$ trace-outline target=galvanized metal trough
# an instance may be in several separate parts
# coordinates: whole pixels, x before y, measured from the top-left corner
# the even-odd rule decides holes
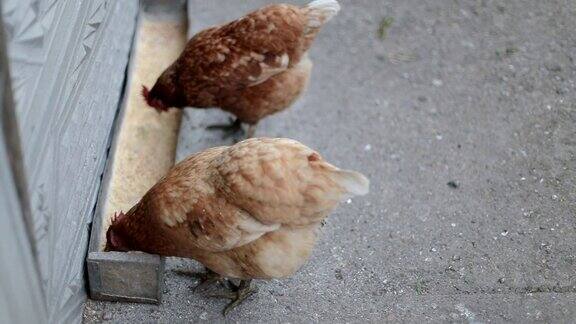
[[[141,0],[136,33],[134,38],[124,97],[115,128],[112,144],[92,227],[87,262],[90,295],[92,299],[152,303],[159,303],[162,294],[164,261],[160,256],[137,252],[103,252],[106,231],[115,212],[128,210],[141,198],[143,194],[173,166],[181,115],[179,110],[161,114],[147,107],[140,93],[142,85],[151,87],[162,71],[173,62],[185,45],[188,26],[185,0]]]

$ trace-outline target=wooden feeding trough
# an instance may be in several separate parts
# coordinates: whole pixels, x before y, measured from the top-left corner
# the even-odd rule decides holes
[[[174,164],[181,114],[179,110],[172,110],[167,113],[160,114],[148,107],[141,95],[142,84],[151,87],[160,73],[174,61],[185,46],[188,26],[185,0],[141,0],[140,9],[130,62],[124,98],[117,123],[93,223],[87,260],[90,295],[94,299],[156,303],[160,301],[163,282],[163,260],[160,256],[137,252],[103,252],[106,231],[115,212],[129,210],[153,184],[157,182]]]

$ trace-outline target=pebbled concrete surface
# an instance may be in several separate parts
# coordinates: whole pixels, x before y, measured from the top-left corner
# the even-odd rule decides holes
[[[233,322],[352,322],[386,320],[396,322],[571,322],[576,316],[576,72],[576,2],[565,0],[458,1],[454,0],[420,1],[342,1],[343,11],[323,30],[310,54],[315,64],[311,85],[306,95],[290,110],[265,120],[257,135],[292,137],[318,150],[334,164],[363,171],[372,181],[371,194],[343,205],[328,220],[312,259],[294,278],[258,283],[261,292],[227,318]],[[198,266],[191,261],[169,260],[164,299],[160,306],[117,303],[87,302],[85,322],[113,321],[128,322],[220,321],[225,301],[210,299],[188,289],[194,283],[171,270]],[[213,121],[227,119],[221,112],[186,112],[179,149],[180,157],[201,148],[222,144],[218,134],[202,130]],[[241,15],[267,1],[227,1],[209,2],[193,0],[190,7],[195,28]]]

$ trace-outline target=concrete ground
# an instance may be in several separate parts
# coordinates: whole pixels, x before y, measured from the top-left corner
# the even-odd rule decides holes
[[[261,292],[228,316],[227,320],[237,322],[355,322],[385,320],[393,322],[572,322],[576,316],[576,85],[576,3],[569,0],[526,0],[342,1],[342,11],[322,32],[310,53],[316,67],[307,93],[292,109],[264,120],[257,135],[291,137],[316,149],[336,165],[361,171],[371,179],[371,193],[343,205],[328,219],[311,260],[292,279],[257,282]],[[226,302],[190,291],[194,282],[172,271],[199,266],[192,261],[170,260],[166,275],[166,287],[161,306],[88,301],[84,321],[144,322],[223,321],[220,312]],[[203,130],[211,121],[227,119],[222,112],[187,111],[181,135],[180,157],[205,147],[223,144],[219,134]],[[195,29],[237,16],[267,1],[192,1],[190,9]]]

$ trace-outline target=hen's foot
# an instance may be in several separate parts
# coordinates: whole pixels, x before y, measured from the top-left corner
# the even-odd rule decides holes
[[[234,285],[231,281],[228,282],[232,291],[228,292],[224,292],[210,295],[210,297],[223,298],[231,299],[232,301],[224,308],[223,313],[224,316],[227,316],[227,314],[241,304],[248,298],[258,291],[256,287],[252,287],[251,283],[252,279],[249,280],[241,280],[238,286]]]
[[[224,278],[220,275],[209,269],[207,267],[205,272],[192,272],[180,270],[175,270],[174,272],[180,275],[191,277],[196,279],[200,282],[195,286],[193,287],[193,291],[200,291],[206,288],[223,280]]]

